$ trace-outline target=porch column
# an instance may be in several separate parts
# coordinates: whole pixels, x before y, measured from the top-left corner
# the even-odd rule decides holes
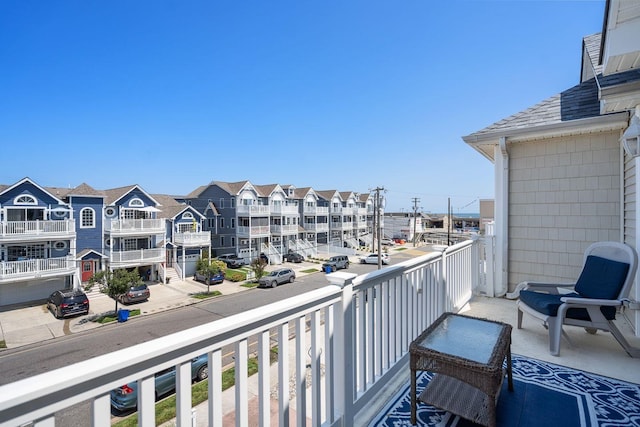
[[[508,219],[509,187],[509,156],[507,148],[507,137],[501,137],[498,145],[494,147],[495,169],[495,221],[496,253],[494,283],[487,283],[487,296],[502,296],[508,291]]]

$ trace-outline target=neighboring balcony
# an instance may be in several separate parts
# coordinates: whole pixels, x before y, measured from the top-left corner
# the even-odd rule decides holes
[[[271,211],[270,206],[266,205],[239,205],[236,209],[238,216],[269,216]]]
[[[49,278],[69,275],[76,273],[76,264],[73,257],[58,257],[56,258],[32,259],[16,261],[0,262],[0,282],[8,281],[25,280],[43,278]]]
[[[75,220],[37,220],[35,221],[12,221],[0,222],[0,243],[21,242],[26,242],[30,240],[68,240],[76,237]]]
[[[109,261],[112,267],[116,268],[120,268],[155,263],[164,262],[165,258],[165,250],[162,248],[155,248],[151,249],[142,249],[123,251],[115,251],[109,252]]]
[[[272,205],[271,207],[270,214],[273,215],[293,215],[298,216],[299,212],[298,206],[292,205]]]
[[[105,223],[105,231],[109,233],[114,237],[142,235],[160,234],[165,232],[165,220],[161,219],[117,219],[115,220],[107,220]]]
[[[352,222],[335,222],[331,223],[331,229],[334,230],[342,230],[344,231],[349,230],[353,230],[354,226]]]
[[[308,215],[328,215],[329,211],[329,207],[308,206],[304,206],[303,209],[303,214]]]
[[[174,234],[173,239],[173,243],[183,246],[188,247],[195,247],[206,246],[210,245],[211,241],[211,236],[209,231],[203,231],[201,232],[183,232]]]
[[[263,226],[240,226],[236,227],[236,235],[239,237],[268,237],[270,234],[270,227],[267,225]]]
[[[298,230],[298,225],[271,225],[270,228],[272,234],[281,235],[285,234],[289,235],[293,234],[297,234]]]
[[[303,228],[307,231],[312,232],[326,232],[329,230],[328,223],[305,223]]]

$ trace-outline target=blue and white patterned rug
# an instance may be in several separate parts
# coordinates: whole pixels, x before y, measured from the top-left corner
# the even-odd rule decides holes
[[[537,360],[514,355],[512,360],[513,366],[514,392],[509,392],[505,380],[500,396],[498,407],[498,427],[596,427],[640,426],[640,385],[609,378]],[[408,383],[390,402],[371,423],[369,427],[387,427],[410,426],[410,386]],[[417,410],[417,426],[458,427],[469,427],[478,425],[423,403],[419,403]],[[419,395],[431,377],[431,373],[423,372],[418,377],[417,392]]]

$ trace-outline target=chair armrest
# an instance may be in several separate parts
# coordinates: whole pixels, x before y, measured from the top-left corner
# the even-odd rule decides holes
[[[521,290],[525,290],[542,291],[553,294],[559,294],[558,289],[573,289],[576,283],[547,283],[541,282],[523,281],[518,284],[512,293],[507,293],[506,298],[511,299],[515,299],[519,298],[519,294]]]
[[[623,302],[619,300],[597,299],[590,298],[570,297],[562,297],[561,301],[568,304],[572,304],[584,306],[621,306]]]
[[[530,289],[534,287],[541,288],[573,288],[575,285],[575,283],[551,283],[537,282],[533,282],[527,281],[529,282],[524,282],[528,286],[524,289]]]

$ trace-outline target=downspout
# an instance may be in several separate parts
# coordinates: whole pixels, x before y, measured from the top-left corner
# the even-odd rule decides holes
[[[496,248],[495,265],[495,282],[492,287],[487,285],[487,294],[492,297],[505,295],[508,289],[508,221],[509,189],[509,156],[506,137],[500,137],[498,145],[494,147],[495,161],[495,205],[494,209],[495,223]]]

